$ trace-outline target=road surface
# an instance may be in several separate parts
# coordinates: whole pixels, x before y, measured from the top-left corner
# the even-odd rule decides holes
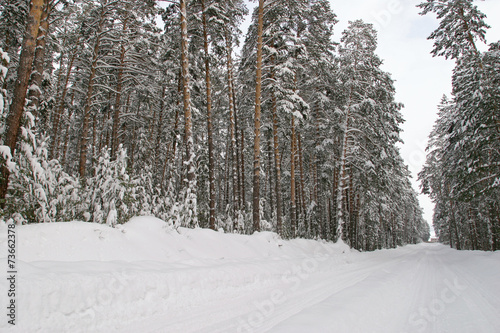
[[[287,263],[288,269],[279,274],[274,274],[241,286],[213,289],[210,296],[201,303],[179,308],[134,323],[127,328],[126,332],[135,332],[140,329],[144,332],[271,332],[275,333],[306,332],[392,332],[396,333],[411,332],[500,332],[500,253],[491,253],[466,251],[460,252],[439,244],[422,244],[390,250],[384,250],[371,253],[353,253],[331,258],[323,257],[295,259]],[[259,263],[251,262],[246,265],[264,270],[273,262]],[[235,266],[246,264],[239,262],[228,266],[228,275]],[[244,267],[235,271],[247,271]]]

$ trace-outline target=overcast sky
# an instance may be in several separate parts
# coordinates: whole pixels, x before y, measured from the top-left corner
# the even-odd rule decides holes
[[[437,107],[443,94],[451,95],[451,73],[454,65],[453,61],[442,58],[433,58],[430,53],[433,43],[426,38],[438,26],[438,22],[433,15],[419,16],[419,9],[415,7],[421,0],[330,0],[332,10],[337,16],[339,22],[335,27],[334,41],[339,41],[342,31],[348,27],[348,21],[359,19],[374,24],[378,32],[379,45],[377,53],[384,61],[383,69],[391,73],[396,82],[396,99],[406,105],[402,112],[406,121],[403,125],[403,132],[402,137],[405,143],[401,147],[401,153],[413,176],[412,183],[418,192],[417,175],[425,161],[425,150],[428,136],[436,119]],[[500,40],[500,0],[485,0],[476,2],[481,11],[487,15],[487,22],[491,27],[487,33],[487,42],[494,42]],[[432,225],[433,204],[427,196],[420,195],[419,199],[424,211],[424,218]],[[256,2],[247,2],[250,12],[256,6]],[[246,25],[241,29],[246,33]],[[484,44],[480,49],[488,49]]]

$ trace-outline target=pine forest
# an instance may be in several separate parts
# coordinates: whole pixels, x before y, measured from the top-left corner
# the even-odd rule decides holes
[[[341,240],[357,250],[370,251],[428,240],[430,233],[400,150],[403,101],[396,100],[394,79],[382,69],[383,61],[377,54],[377,32],[372,24],[354,19],[343,32],[335,29],[338,18],[329,0],[258,0],[252,13],[244,0],[178,0],[174,1],[92,0],[0,0],[0,169],[0,218],[21,224],[79,220],[116,226],[140,215],[155,216],[176,227],[221,229],[227,233],[251,234],[257,231],[272,231],[287,239],[298,238]],[[433,223],[438,240],[458,249],[500,250],[500,42],[491,43],[483,53],[476,43],[485,42],[485,15],[469,0],[428,0],[419,5],[422,15],[437,15],[440,25],[429,37],[434,43],[433,55],[455,60],[452,96],[444,96],[429,141],[425,166],[419,175],[422,191],[430,195],[436,206]],[[249,14],[252,18],[247,30],[242,24]]]

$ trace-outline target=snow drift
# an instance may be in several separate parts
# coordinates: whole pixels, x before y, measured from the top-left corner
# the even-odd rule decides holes
[[[346,244],[335,244],[305,239],[283,240],[273,233],[263,232],[248,236],[237,234],[228,234],[205,229],[174,229],[161,220],[150,217],[138,217],[125,224],[114,228],[99,224],[82,222],[71,222],[23,225],[16,228],[18,261],[17,325],[13,328],[4,320],[0,321],[0,331],[9,328],[19,332],[66,331],[123,331],[128,324],[142,318],[168,313],[174,321],[177,315],[193,308],[201,308],[207,301],[215,299],[222,303],[230,302],[236,294],[257,291],[263,286],[260,282],[275,283],[295,262],[309,258],[324,258],[350,251]],[[0,229],[0,246],[3,258],[6,254],[6,224],[1,224]],[[6,282],[4,278],[0,283],[2,295],[6,294]],[[202,328],[195,325],[190,329]]]

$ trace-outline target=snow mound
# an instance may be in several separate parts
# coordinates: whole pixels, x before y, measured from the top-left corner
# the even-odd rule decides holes
[[[31,332],[123,332],[125,327],[143,318],[168,315],[172,320],[184,314],[186,310],[200,307],[215,300],[221,304],[226,304],[241,294],[254,294],[261,291],[263,285],[269,287],[282,284],[283,274],[313,260],[314,269],[327,258],[341,257],[348,249],[345,245],[303,239],[283,240],[275,233],[262,232],[251,235],[228,234],[206,229],[174,229],[164,221],[151,217],[137,217],[124,224],[113,228],[106,225],[78,221],[16,226],[17,274],[16,286],[17,321],[16,326],[8,325],[6,320],[0,321],[0,331]],[[7,247],[7,225],[0,222],[0,260],[6,261]],[[180,330],[203,328],[187,321],[182,323]],[[8,288],[6,278],[0,281],[0,292],[5,295]]]
[[[184,228],[174,229],[164,221],[153,217],[135,217],[125,224],[113,228],[106,225],[77,221],[17,226],[18,243],[18,259],[26,262],[41,261],[62,261],[66,262],[85,261],[125,261],[130,262],[139,261],[180,262],[207,259],[219,260],[224,259],[230,260],[273,257],[292,257],[331,252],[334,247],[336,252],[349,251],[349,247],[343,243],[335,244],[302,239],[284,241],[276,233],[262,232],[252,235],[228,234],[207,229],[188,229]],[[0,239],[0,244],[4,246],[5,239]],[[4,224],[1,229],[7,229]]]

